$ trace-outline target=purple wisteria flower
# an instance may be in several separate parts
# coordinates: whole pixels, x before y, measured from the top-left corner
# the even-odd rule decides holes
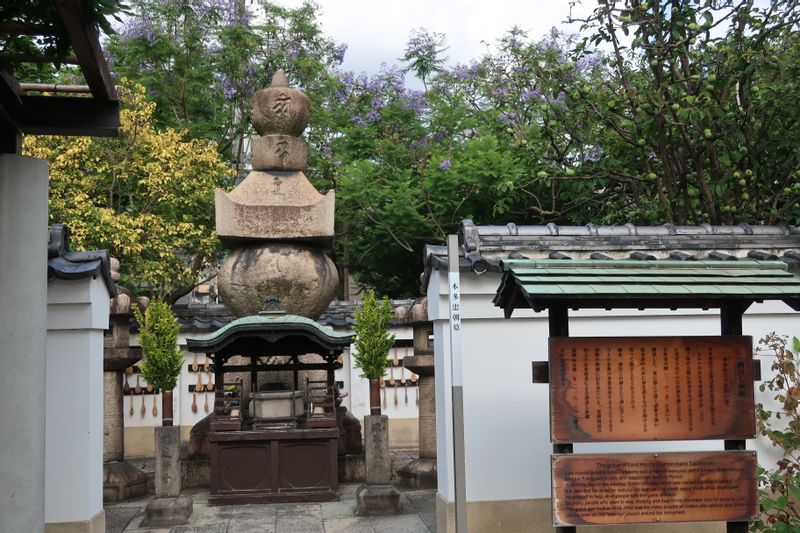
[[[521,99],[525,102],[536,99],[537,100],[543,100],[544,97],[539,89],[535,89],[531,90],[527,90],[522,93]]]
[[[437,167],[441,170],[446,171],[450,169],[452,165],[450,160],[446,159],[441,162]]]
[[[334,46],[331,52],[331,56],[334,63],[341,64],[344,60],[345,54],[347,50],[348,46],[346,43],[341,43]]]
[[[470,65],[459,65],[454,68],[452,72],[452,76],[462,81],[469,81],[475,78],[478,72],[479,66],[477,62],[473,61]]]
[[[602,65],[603,59],[600,54],[590,54],[580,58],[576,61],[575,66],[576,70],[581,71],[585,71],[594,69]]]
[[[512,111],[506,111],[500,114],[500,121],[507,125],[513,125],[516,121],[516,114]]]
[[[416,114],[421,114],[427,110],[427,101],[426,103],[424,92],[416,90],[408,90],[403,98],[406,108],[411,110]]]
[[[407,57],[410,56],[435,57],[437,53],[437,48],[440,38],[435,34],[431,34],[424,28],[419,28],[412,31],[411,37],[406,44],[406,48],[405,52]]]
[[[218,0],[220,7],[223,22],[229,26],[247,26],[249,23],[252,15],[243,2],[239,2],[238,0]]]
[[[154,44],[157,40],[159,36],[159,32],[156,24],[149,16],[145,15],[139,17],[132,17],[120,32],[121,39],[134,39],[143,38],[147,40],[150,45]]]

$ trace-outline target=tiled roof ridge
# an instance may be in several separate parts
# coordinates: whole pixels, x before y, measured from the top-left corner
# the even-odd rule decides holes
[[[696,226],[667,224],[647,226],[629,224],[608,226],[591,224],[581,226],[549,224],[541,225],[476,225],[472,220],[466,219],[459,224],[460,270],[479,274],[489,271],[500,272],[499,262],[505,259],[577,259],[610,260],[628,259],[641,260],[711,260],[732,261],[740,259],[779,260],[786,262],[792,271],[800,273],[800,228],[789,225],[721,225],[701,224]],[[432,270],[445,270],[447,266],[447,248],[440,245],[426,245],[424,253],[424,266],[421,288],[424,294]]]
[[[178,304],[172,307],[177,317],[182,333],[195,333],[216,330],[237,319],[223,303],[211,303],[193,304]],[[361,301],[345,300],[333,300],[326,310],[317,320],[321,325],[341,329],[351,329],[355,323],[354,314],[356,309],[361,305]],[[408,307],[413,304],[414,300],[408,299],[396,299],[391,301],[393,308]]]

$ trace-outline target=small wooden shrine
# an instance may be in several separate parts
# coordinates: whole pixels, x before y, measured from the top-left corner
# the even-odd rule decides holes
[[[337,497],[337,448],[339,432],[336,426],[334,375],[339,356],[352,343],[352,335],[330,331],[311,319],[268,310],[257,315],[240,318],[211,334],[186,340],[189,351],[205,353],[213,360],[215,379],[214,417],[209,435],[211,472],[209,503],[228,504],[332,500]],[[292,387],[282,386],[269,378],[270,372],[292,372]],[[300,372],[308,370],[324,370],[325,380],[300,379]],[[318,354],[319,362],[309,362],[308,354]]]

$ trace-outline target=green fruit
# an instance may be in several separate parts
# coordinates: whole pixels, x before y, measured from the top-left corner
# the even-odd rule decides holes
[[[738,184],[741,186],[746,186],[747,182],[744,178],[738,180]]]
[[[671,105],[671,107],[673,111],[677,111],[680,110],[680,104],[676,103],[675,103]]]
[[[739,171],[735,171],[733,174],[733,177],[737,179],[741,177],[741,173]]]
[[[567,170],[566,168],[565,174],[568,176],[573,176],[575,175],[575,171],[573,169],[569,168]]]
[[[695,23],[690,23],[688,26],[689,29],[693,31],[695,31],[700,27]]]
[[[651,172],[646,175],[646,179],[649,181],[654,181],[657,179],[657,175],[655,173]]]
[[[544,178],[548,177],[548,173],[547,172],[542,170],[542,171],[537,172],[537,177],[540,178]]]
[[[745,172],[745,176],[751,177],[753,174],[752,170],[748,169]]]
[[[653,67],[658,67],[659,63],[659,61],[654,59],[650,61],[650,66]]]
[[[741,195],[741,198],[746,201],[750,199],[750,197],[749,193],[745,192],[744,191]]]
[[[691,198],[695,198],[697,197],[699,193],[697,189],[693,187],[690,187],[687,192],[689,197]]]
[[[640,146],[646,145],[644,144],[646,143],[645,139],[640,138],[640,139],[637,140],[637,144]]]
[[[703,133],[705,138],[708,138],[706,139],[713,137],[713,134],[711,130],[707,128],[706,128]]]

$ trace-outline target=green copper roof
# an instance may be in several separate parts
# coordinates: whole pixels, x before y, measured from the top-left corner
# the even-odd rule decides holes
[[[298,344],[298,349],[289,351],[300,353],[308,352],[309,343],[316,344],[325,351],[336,350],[341,351],[352,343],[353,334],[334,331],[326,328],[317,322],[308,318],[294,315],[267,313],[257,315],[243,317],[233,321],[213,333],[187,339],[187,347],[194,351],[218,352],[225,349],[244,338],[251,339],[255,337],[263,339],[265,345],[289,338],[302,338],[304,342]],[[288,344],[283,343],[284,349]],[[267,346],[265,353],[269,351]]]
[[[800,311],[800,280],[787,271],[786,263],[778,261],[712,261],[572,260],[508,260],[502,262],[504,277],[494,299],[495,305],[504,308],[508,317],[515,308],[533,308],[536,312],[558,304],[573,308],[654,307],[719,307],[722,303],[737,300],[748,303],[766,300],[781,300]]]

